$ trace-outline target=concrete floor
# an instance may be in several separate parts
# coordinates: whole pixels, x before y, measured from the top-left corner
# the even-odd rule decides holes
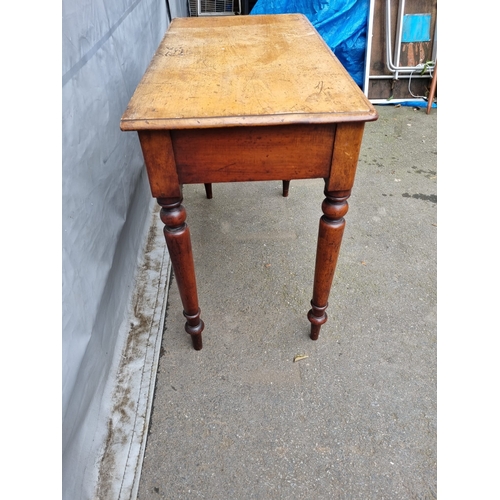
[[[194,351],[184,328],[184,318],[175,280],[171,284],[154,404],[138,495],[139,500],[178,499],[436,499],[436,351],[437,109],[430,114],[408,107],[378,106],[379,121],[367,124],[344,237],[328,308],[329,319],[316,342],[309,340],[309,323],[306,316],[311,298],[316,239],[323,195],[323,180],[292,181],[289,198],[281,197],[281,182],[213,185],[214,199],[206,200],[202,185],[184,186],[184,201],[191,230],[202,318],[205,323],[203,351]],[[297,362],[292,361],[297,353],[309,356]]]

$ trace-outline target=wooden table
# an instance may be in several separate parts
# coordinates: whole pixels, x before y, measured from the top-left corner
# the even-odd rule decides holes
[[[204,325],[200,315],[190,234],[182,201],[182,184],[204,183],[208,194],[212,183],[325,178],[323,215],[320,219],[312,300],[308,318],[311,324],[311,339],[317,340],[322,325],[327,321],[326,309],[342,238],[349,198],[353,185],[365,122],[377,119],[377,113],[304,15],[283,15],[174,18],[121,120],[121,130],[138,132],[152,193],[160,205],[165,237],[183,306],[187,333],[191,334],[194,349],[201,350]]]

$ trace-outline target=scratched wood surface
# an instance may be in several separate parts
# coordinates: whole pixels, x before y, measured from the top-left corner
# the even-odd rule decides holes
[[[378,114],[305,16],[298,14],[177,18],[172,22],[141,82],[138,86],[122,118],[121,130],[180,129],[306,123],[326,123],[375,120]]]

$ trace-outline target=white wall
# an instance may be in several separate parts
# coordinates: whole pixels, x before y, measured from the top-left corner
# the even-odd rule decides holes
[[[63,0],[62,9],[62,110],[62,137],[63,155],[62,184],[63,230],[62,269],[63,285],[62,394],[63,498],[68,500],[93,499],[98,473],[98,463],[107,435],[107,425],[110,409],[109,395],[124,342],[123,325],[126,314],[152,199],[143,166],[143,160],[136,134],[120,132],[120,118],[136,86],[143,74],[167,27],[167,12],[165,0]],[[180,0],[170,1],[172,17],[187,15],[187,4]]]

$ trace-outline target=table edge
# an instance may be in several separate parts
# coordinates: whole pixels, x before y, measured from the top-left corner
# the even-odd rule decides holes
[[[373,109],[367,112],[362,112],[356,113],[351,111],[343,113],[307,114],[303,113],[297,114],[251,115],[228,117],[191,118],[149,119],[122,119],[120,122],[120,129],[124,131],[157,130],[192,129],[233,127],[242,126],[264,126],[296,124],[310,124],[377,121],[378,117],[377,110]]]

